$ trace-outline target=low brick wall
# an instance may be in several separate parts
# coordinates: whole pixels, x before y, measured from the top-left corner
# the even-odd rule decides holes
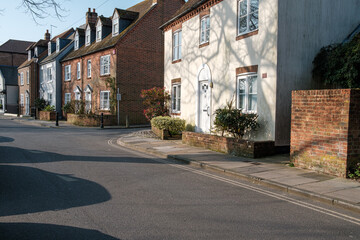
[[[151,125],[152,132],[160,138],[160,139],[165,140],[177,140],[181,139],[181,135],[174,135],[170,136],[169,132],[165,130],[161,130],[156,127],[152,126]]]
[[[81,126],[96,127],[100,126],[100,115],[83,115],[71,114],[67,114],[67,122],[71,124]],[[117,116],[113,115],[104,115],[104,126],[110,126],[117,125]]]
[[[182,142],[192,146],[201,147],[215,151],[234,155],[247,157],[254,158],[259,158],[275,154],[275,148],[274,141],[251,141],[239,139],[223,137],[214,135],[200,133],[190,132],[182,132]]]
[[[47,121],[55,121],[56,119],[56,112],[42,111],[40,111],[39,114],[40,120]]]
[[[346,178],[349,167],[353,164],[360,161],[360,89],[336,89],[334,90],[323,90],[293,91],[292,96],[291,137],[291,160],[295,166],[303,168],[312,169],[324,173]]]

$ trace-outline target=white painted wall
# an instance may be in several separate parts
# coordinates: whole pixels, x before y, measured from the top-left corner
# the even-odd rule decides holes
[[[258,109],[259,117],[262,128],[254,135],[250,137],[259,140],[274,140],[275,136],[275,117],[277,46],[277,1],[273,0],[260,0],[259,34],[248,38],[236,41],[237,31],[237,1],[229,0],[225,0],[211,8],[210,13],[210,45],[199,49],[199,38],[200,20],[199,15],[187,21],[182,24],[182,61],[172,65],[172,31],[170,30],[165,32],[165,86],[170,92],[172,79],[181,78],[181,88],[182,92],[181,101],[181,118],[185,119],[188,124],[196,125],[196,118],[197,90],[198,84],[197,77],[198,71],[202,64],[207,64],[211,71],[213,83],[211,111],[213,120],[215,110],[225,106],[226,102],[232,98],[236,89],[236,68],[254,65],[259,65],[258,76]],[[261,73],[267,73],[267,78],[261,79]]]
[[[40,66],[41,72],[44,74],[40,74],[40,82],[41,86],[40,91],[40,98],[44,98],[47,101],[51,102],[51,106],[52,105],[56,106],[56,61],[53,61],[46,64]],[[50,81],[47,75],[47,68],[51,68],[52,70],[52,81]],[[52,93],[52,99],[48,99],[48,93]],[[41,90],[43,89],[44,91]]]

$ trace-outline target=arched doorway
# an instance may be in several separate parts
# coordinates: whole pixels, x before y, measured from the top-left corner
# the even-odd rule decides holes
[[[197,101],[197,119],[196,124],[197,122],[196,131],[198,132],[209,133],[211,128],[211,116],[212,112],[211,107],[212,83],[211,72],[209,67],[207,64],[203,64],[199,69],[197,77],[198,82]]]

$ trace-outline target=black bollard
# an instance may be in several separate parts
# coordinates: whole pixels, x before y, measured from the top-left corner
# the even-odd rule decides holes
[[[104,115],[105,114],[101,113],[101,117],[100,122],[101,120],[100,124],[100,128],[102,128],[103,130],[104,126]]]
[[[56,126],[59,126],[59,121],[58,123],[59,119],[59,115],[57,111],[56,113]]]

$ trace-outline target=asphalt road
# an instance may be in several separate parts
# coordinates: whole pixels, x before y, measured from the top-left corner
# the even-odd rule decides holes
[[[153,157],[127,150],[115,145],[113,140],[117,137],[135,130],[103,130],[91,128],[48,128],[25,125],[15,121],[0,119],[0,240],[47,239],[75,240],[116,239],[360,239],[360,215],[330,206],[265,188],[179,163]]]

